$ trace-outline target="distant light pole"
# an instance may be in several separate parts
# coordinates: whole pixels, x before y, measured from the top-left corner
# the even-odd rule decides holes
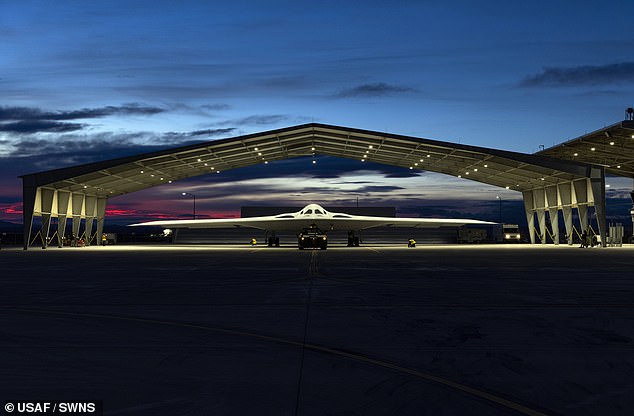
[[[196,217],[196,195],[192,193],[186,192],[182,192],[182,195],[185,196],[189,196],[193,197],[193,218],[195,221]]]
[[[499,223],[502,223],[502,199],[500,195],[496,195],[496,199],[500,200],[499,201]]]

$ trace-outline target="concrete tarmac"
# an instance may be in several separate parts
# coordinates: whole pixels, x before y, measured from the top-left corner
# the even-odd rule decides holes
[[[136,245],[23,251],[3,248],[0,252],[0,403],[21,400],[103,400],[104,415],[628,415],[634,414],[634,247],[583,249],[565,246],[421,246],[414,248],[379,246],[300,251],[295,248]]]

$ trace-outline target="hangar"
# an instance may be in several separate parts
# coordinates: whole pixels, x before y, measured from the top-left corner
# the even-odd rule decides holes
[[[537,154],[528,154],[331,125],[312,123],[225,139],[214,140],[193,145],[36,173],[21,176],[23,183],[24,250],[39,237],[43,248],[47,246],[51,230],[61,248],[63,234],[51,229],[51,218],[58,218],[58,230],[64,230],[68,219],[72,221],[73,235],[85,235],[88,244],[102,233],[107,203],[110,198],[183,179],[273,161],[311,155],[326,155],[441,173],[522,192],[531,242],[546,244],[548,236],[557,245],[560,239],[558,216],[562,210],[565,226],[565,236],[570,245],[576,228],[573,224],[573,209],[577,210],[581,229],[588,228],[588,207],[594,207],[602,243],[606,243],[605,197],[605,171],[634,177],[634,120],[618,123],[578,139],[580,151],[569,153],[576,144],[569,142]],[[33,216],[42,217],[40,229],[32,240]],[[582,152],[594,140],[595,148]],[[547,227],[546,214],[550,217],[550,228]],[[609,138],[615,143],[603,143]]]

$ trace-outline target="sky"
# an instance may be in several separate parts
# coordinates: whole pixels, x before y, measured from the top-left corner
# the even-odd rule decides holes
[[[0,220],[21,222],[21,182],[17,175],[312,122],[338,125],[466,144],[532,153],[624,119],[624,108],[634,106],[634,1],[579,2],[575,1],[388,1],[110,1],[106,2],[6,0],[0,3]],[[237,216],[242,205],[302,205],[313,202],[336,206],[357,204],[396,206],[400,216],[491,216],[501,197],[506,205],[521,208],[519,193],[429,172],[408,172],[395,168],[319,156],[315,165],[301,158],[190,179],[109,200],[109,222],[191,215],[192,201],[181,196],[182,191],[197,194],[197,213],[211,217]],[[624,200],[632,185],[631,179],[609,178],[608,197]]]

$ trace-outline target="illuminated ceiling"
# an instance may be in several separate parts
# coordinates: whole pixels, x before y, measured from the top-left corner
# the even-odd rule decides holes
[[[226,139],[215,140],[199,144],[26,175],[22,176],[25,186],[42,187],[104,197],[121,195],[187,178],[208,174],[218,174],[227,170],[302,156],[325,155],[402,167],[407,169],[437,172],[519,191],[524,191],[587,177],[589,166],[581,162],[591,162],[585,157],[569,161],[553,158],[562,156],[551,148],[538,155],[525,154],[351,128],[313,123]],[[613,149],[633,149],[632,131],[615,125],[610,128],[619,144],[613,144]],[[632,158],[624,157],[622,166],[628,166],[628,172],[633,172]],[[603,149],[609,149],[610,145],[596,143],[596,147],[602,149],[594,155],[603,154]],[[610,161],[610,170],[614,170],[614,162]]]

